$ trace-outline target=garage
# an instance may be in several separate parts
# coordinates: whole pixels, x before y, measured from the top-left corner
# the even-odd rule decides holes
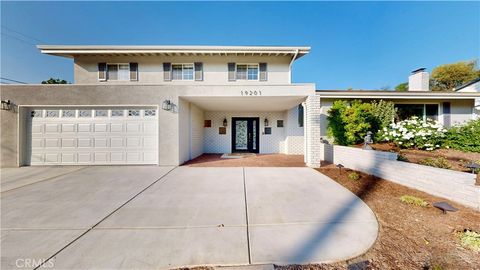
[[[36,108],[29,108],[26,114],[26,136],[27,150],[25,163],[29,165],[95,165],[118,164],[158,164],[158,112],[156,107],[60,107]]]

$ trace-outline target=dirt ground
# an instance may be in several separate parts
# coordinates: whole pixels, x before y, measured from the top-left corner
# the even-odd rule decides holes
[[[384,180],[358,172],[362,177],[358,180],[351,180],[346,176],[353,171],[343,169],[342,173],[332,165],[326,165],[318,170],[336,181],[360,197],[376,214],[380,227],[379,237],[373,247],[365,254],[348,262],[326,265],[294,267],[281,267],[281,269],[347,269],[480,269],[480,253],[464,248],[460,244],[457,232],[468,228],[480,233],[480,212],[474,210],[444,199],[437,197]],[[422,207],[404,204],[398,198],[403,195],[412,195],[426,200],[430,205],[426,207]],[[442,215],[441,211],[431,206],[432,202],[446,201],[455,206],[459,211]]]
[[[234,159],[229,159],[221,158],[222,154],[204,154],[200,156],[183,164],[183,166],[202,167],[305,167],[304,159],[304,155],[296,155],[274,154],[258,154],[242,158]]]
[[[379,143],[375,144],[370,144],[374,150],[382,151],[395,152],[401,154],[405,158],[407,162],[418,163],[426,158],[433,158],[442,157],[446,158],[450,165],[452,170],[460,171],[465,172],[470,172],[472,171],[464,166],[470,163],[475,162],[480,163],[480,153],[466,152],[450,149],[441,149],[430,151],[419,150],[411,149],[401,149],[391,143]],[[355,147],[361,147],[364,145],[358,145]]]

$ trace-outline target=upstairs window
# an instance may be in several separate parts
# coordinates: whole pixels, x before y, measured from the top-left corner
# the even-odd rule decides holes
[[[118,81],[129,81],[130,79],[130,65],[128,64],[107,64],[107,80]]]
[[[193,80],[194,78],[194,65],[192,64],[172,64],[172,80]]]
[[[258,64],[237,64],[236,67],[236,80],[258,80],[259,73],[259,69]]]

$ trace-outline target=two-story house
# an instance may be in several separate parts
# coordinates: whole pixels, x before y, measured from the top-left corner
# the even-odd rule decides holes
[[[315,84],[291,84],[292,62],[309,53],[310,47],[186,46],[37,46],[45,54],[72,58],[74,63],[74,85],[31,85],[15,87],[14,92],[4,91],[1,99],[10,98],[18,107],[18,120],[10,123],[8,134],[2,134],[2,144],[10,144],[10,150],[3,149],[2,163],[15,163],[19,165],[82,164],[144,164],[179,165],[204,153],[228,153],[237,152],[305,154],[305,138],[304,103],[309,95],[315,95]]]
[[[423,69],[417,69],[409,76],[409,92],[383,91],[365,91],[317,90],[312,83],[300,84],[291,82],[292,63],[310,52],[310,47],[256,46],[78,46],[46,45],[38,47],[42,53],[73,59],[74,83],[70,85],[2,85],[1,138],[0,165],[4,167],[30,165],[79,165],[136,164],[179,165],[204,153],[233,153],[240,152],[302,154],[308,166],[319,167],[321,160],[327,160],[322,142],[328,140],[327,125],[328,110],[336,99],[387,100],[395,103],[402,117],[416,116],[435,119],[447,127],[473,119],[480,114],[480,94],[474,87],[478,80],[451,92],[432,92],[429,88],[429,74]]]

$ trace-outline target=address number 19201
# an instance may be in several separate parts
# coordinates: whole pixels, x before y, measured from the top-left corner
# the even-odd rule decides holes
[[[255,90],[251,90],[249,91],[241,91],[241,96],[261,96],[262,94],[262,92],[258,90],[259,91]]]

